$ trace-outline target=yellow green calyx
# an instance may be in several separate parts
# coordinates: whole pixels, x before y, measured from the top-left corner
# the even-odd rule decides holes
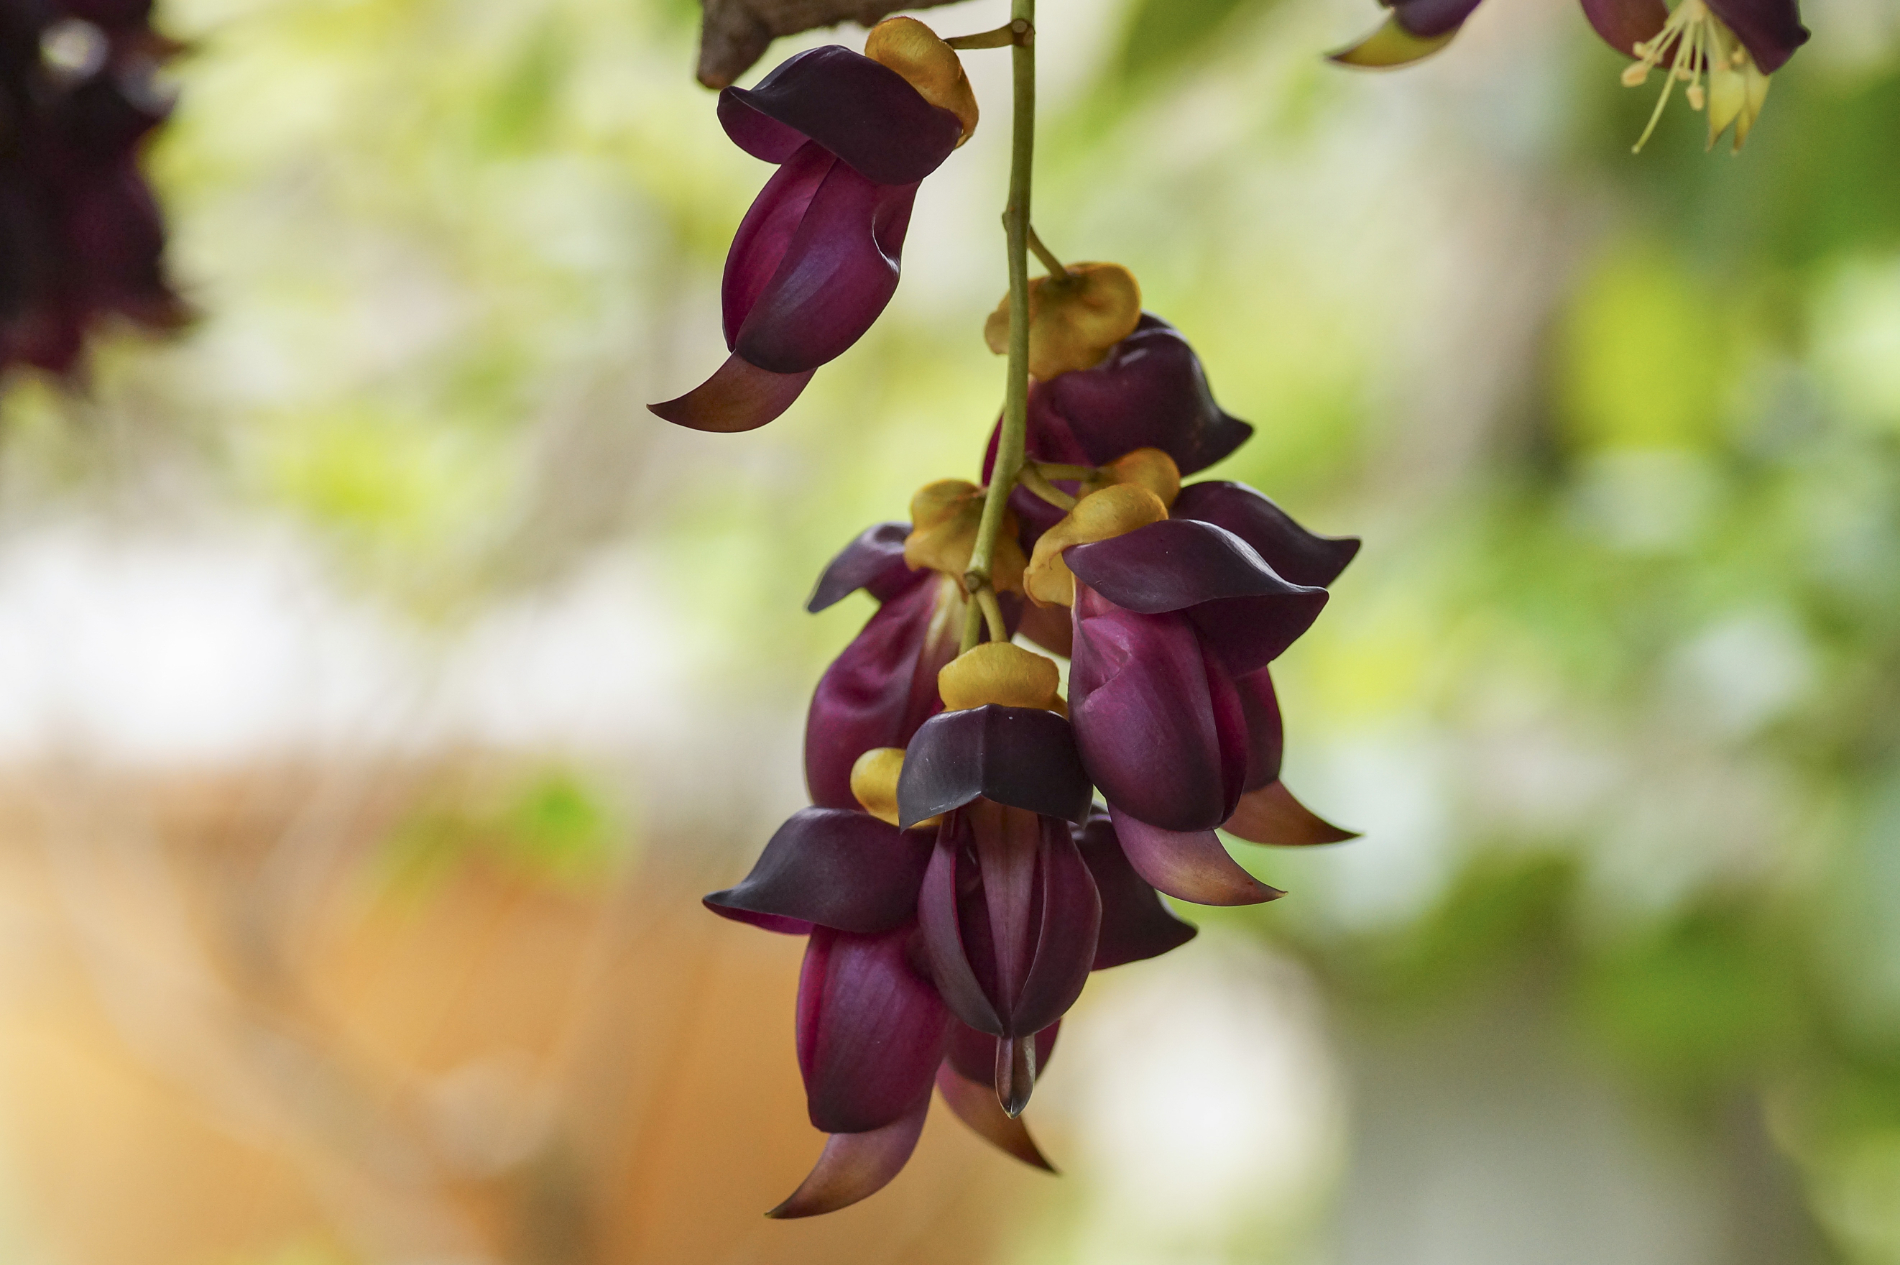
[[[1025,591],[1037,605],[1074,605],[1074,578],[1061,553],[1073,545],[1095,542],[1123,535],[1168,517],[1168,508],[1154,492],[1137,483],[1115,485],[1083,497],[1072,510],[1039,538],[1024,576]]]
[[[969,569],[982,514],[984,490],[964,480],[939,480],[918,490],[911,502],[912,530],[905,543],[905,561],[912,570],[929,567],[960,580]],[[1017,539],[1017,525],[1013,512],[1006,509],[991,563],[990,586],[997,591],[1020,591],[1026,560]]]
[[[1059,670],[1053,659],[1007,642],[985,642],[946,664],[938,674],[938,690],[947,710],[955,711],[992,704],[1011,707],[1061,710]]]
[[[1127,269],[1112,263],[1069,264],[1065,274],[1035,278],[1028,282],[1030,376],[1045,381],[1062,373],[1091,368],[1100,363],[1116,344],[1133,332],[1140,319],[1141,299],[1139,284]],[[1008,348],[1009,318],[1007,295],[985,323],[985,341],[994,354],[1005,354]]]
[[[957,53],[922,22],[910,17],[893,17],[873,26],[865,43],[864,55],[889,67],[906,79],[930,104],[949,111],[959,119],[962,131],[959,146],[975,132],[979,114],[977,102]]]

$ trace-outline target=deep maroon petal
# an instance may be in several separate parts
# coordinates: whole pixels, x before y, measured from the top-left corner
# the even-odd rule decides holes
[[[1395,15],[1403,28],[1413,35],[1426,38],[1445,34],[1457,30],[1478,6],[1481,0],[1399,0],[1393,7]]]
[[[1139,876],[1163,893],[1194,903],[1221,906],[1257,904],[1280,897],[1285,893],[1257,881],[1231,858],[1213,831],[1169,832],[1147,824],[1111,807],[1110,812],[1123,852]]]
[[[942,706],[937,691],[937,673],[956,653],[961,629],[953,616],[958,607],[954,582],[940,580],[917,584],[885,603],[826,671],[817,686],[808,714],[805,742],[806,781],[813,803],[832,808],[859,808],[850,788],[850,770],[860,755],[876,747],[907,747],[920,726]]]
[[[1008,1115],[1001,1107],[989,1080],[979,1081],[968,1079],[947,1062],[939,1068],[936,1080],[937,1087],[947,1106],[974,1132],[999,1149],[1028,1165],[1054,1173],[1055,1168],[1040,1151],[1022,1120]],[[993,1046],[996,1038],[987,1038]]]
[[[1232,715],[1240,706],[1223,674],[1211,683],[1201,641],[1192,624],[1181,614],[1144,615],[1122,610],[1079,583],[1076,590],[1074,652],[1070,676],[1070,719],[1086,773],[1113,806],[1173,830],[1210,829],[1226,819],[1243,787],[1245,735],[1230,733],[1240,750],[1224,754],[1215,712],[1214,692],[1224,688],[1229,700],[1221,706]]]
[[[1144,313],[1134,333],[1119,342],[1100,365],[1034,384],[1029,400],[1027,452],[1043,460],[1103,465],[1141,447],[1158,447],[1170,455],[1183,475],[1193,474],[1227,456],[1252,434],[1252,426],[1225,413],[1215,402],[1197,356],[1177,330],[1158,318]]]
[[[962,904],[967,900],[982,901],[981,881],[967,817],[960,809],[945,818],[918,897],[918,929],[935,987],[955,1017],[969,1027],[991,1035],[1003,1032],[1003,1022],[984,982],[994,976],[994,952],[987,938],[987,921],[973,916],[968,922],[972,938],[966,940]]]
[[[1583,10],[1592,27],[1613,48],[1626,56],[1635,57],[1634,45],[1648,41],[1661,31],[1667,19],[1669,7],[1661,0],[1581,0]]]
[[[1293,585],[1276,574],[1247,543],[1222,527],[1190,519],[1168,519],[1107,540],[1069,547],[1062,556],[1079,581],[1123,609],[1149,614],[1184,610],[1231,674],[1241,677],[1266,665],[1309,628],[1327,600],[1326,589]]]
[[[1250,842],[1282,846],[1311,846],[1345,841],[1357,837],[1357,833],[1335,826],[1307,810],[1279,781],[1275,780],[1242,796],[1232,817],[1221,827],[1232,835]]]
[[[753,89],[727,88],[720,93],[719,118],[736,144],[766,161],[778,161],[786,142],[782,132],[766,128],[746,116],[755,113],[785,125],[831,151],[872,182],[887,185],[913,184],[933,172],[956,146],[963,132],[955,114],[931,105],[897,71],[835,44],[797,54],[771,71]]]
[[[755,365],[784,374],[812,369],[842,354],[868,330],[890,300],[898,281],[901,250],[917,185],[875,185],[844,164],[834,164],[824,178],[787,246],[778,269],[762,287],[734,337],[733,350]]]
[[[795,401],[813,375],[811,370],[788,374],[774,373],[751,364],[734,354],[706,382],[681,397],[648,406],[650,411],[665,420],[690,429],[718,433],[737,433],[755,429],[776,419]]]
[[[1041,837],[1037,855],[1037,901],[1040,915],[1032,959],[1007,1021],[1011,1032],[1024,1039],[1056,1022],[1075,1003],[1085,985],[1096,954],[1102,907],[1090,869],[1079,852],[1066,822],[1046,816],[1040,819]],[[1012,1115],[1021,1110],[1021,1103],[1006,1104]]]
[[[966,805],[980,796],[1002,804],[1076,822],[1087,819],[1092,789],[1077,752],[1069,722],[1049,711],[988,705],[934,716],[920,727],[910,741],[898,787],[899,819],[909,825]]]
[[[886,602],[930,576],[928,569],[911,570],[904,561],[904,543],[912,527],[906,522],[884,522],[869,527],[834,557],[820,577],[806,605],[807,612],[816,613],[827,608],[860,588],[866,589],[880,603]]]
[[[918,890],[934,844],[934,831],[902,831],[868,814],[841,809],[809,808],[798,811],[775,832],[748,876],[736,887],[704,897],[704,903],[717,914],[774,930],[806,933],[814,924],[860,934],[880,933],[910,922],[914,914]]]
[[[948,1014],[935,989],[910,968],[906,950],[914,929],[908,925],[869,937],[818,927],[811,936],[800,978],[797,1014],[798,1055],[813,1125],[830,1133],[855,1133],[880,1128],[904,1116],[932,1083],[947,1040]]]
[[[792,1219],[831,1212],[858,1202],[886,1186],[907,1163],[921,1133],[929,1105],[928,1094],[905,1116],[882,1128],[865,1132],[832,1134],[812,1171],[790,1197],[766,1214],[775,1219]]]
[[[806,143],[772,176],[751,205],[730,246],[721,283],[723,329],[729,350],[733,349],[745,319],[780,268],[816,194],[838,161],[834,155],[814,144]]]
[[[1281,768],[1284,744],[1283,724],[1276,693],[1268,669],[1264,668],[1234,681],[1245,716],[1247,735],[1247,768],[1243,783],[1244,790],[1254,790],[1277,779]]]
[[[1797,0],[1708,0],[1709,8],[1731,28],[1746,47],[1763,73],[1770,74],[1778,70],[1811,35],[1801,22]]]
[[[1328,587],[1359,551],[1360,541],[1353,537],[1326,537],[1304,529],[1271,500],[1247,485],[1225,481],[1208,481],[1183,487],[1171,511],[1173,517],[1199,520],[1221,526],[1247,542],[1278,575],[1296,585]]]
[[[999,1038],[953,1020],[946,1049],[946,1062],[963,1077],[987,1086],[992,1082]],[[1061,1025],[1059,1020],[1036,1034],[1034,1039],[1037,1067],[1046,1068],[1051,1058]]]
[[[1174,916],[1154,887],[1139,876],[1124,854],[1108,813],[1098,812],[1076,833],[1078,848],[1092,875],[1102,903],[1101,925],[1092,969],[1099,970],[1159,956],[1193,939],[1198,929]]]

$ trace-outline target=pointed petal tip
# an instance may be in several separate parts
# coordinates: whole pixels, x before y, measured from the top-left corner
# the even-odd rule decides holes
[[[1430,37],[1420,37],[1406,30],[1394,15],[1370,35],[1351,45],[1328,54],[1327,59],[1336,64],[1372,69],[1395,68],[1421,60],[1440,50],[1454,38],[1457,29]]]
[[[1217,906],[1259,905],[1283,897],[1285,893],[1258,880],[1231,858],[1214,831],[1167,832],[1111,808],[1115,829],[1130,863],[1140,876],[1157,890],[1190,903]]]
[[[1053,1174],[1060,1172],[1042,1152],[1021,1120],[1007,1115],[1001,1110],[991,1086],[968,1079],[947,1062],[938,1071],[937,1087],[946,1104],[961,1121],[981,1138],[1026,1165]]]
[[[1338,843],[1360,837],[1360,833],[1337,826],[1314,814],[1296,799],[1281,781],[1276,780],[1242,795],[1233,815],[1221,828],[1229,834],[1249,842],[1275,846],[1304,847]]]
[[[812,376],[813,370],[792,374],[777,374],[754,366],[735,354],[730,356],[707,381],[678,398],[648,405],[649,412],[675,425],[708,433],[739,433],[756,429],[776,419],[796,400]]]
[[[910,1114],[880,1129],[859,1133],[831,1133],[815,1166],[793,1194],[765,1214],[767,1218],[777,1220],[797,1219],[836,1211],[867,1198],[888,1184],[907,1163],[921,1132],[929,1104],[927,1095]]]

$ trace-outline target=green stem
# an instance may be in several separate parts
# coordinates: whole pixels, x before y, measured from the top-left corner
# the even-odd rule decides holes
[[[1031,225],[1027,232],[1028,247],[1034,252],[1051,277],[1067,277],[1071,275],[1069,271],[1041,240]]]
[[[1028,244],[1035,105],[1035,0],[1012,0],[1012,25],[1023,23],[1018,40],[1012,47],[1013,93],[1012,142],[1008,198],[1005,212],[1010,316],[1005,402],[997,451],[966,581],[973,595],[989,586],[992,564],[1008,501],[1024,460],[1028,382]],[[980,633],[978,620],[967,622],[961,650],[973,649]]]

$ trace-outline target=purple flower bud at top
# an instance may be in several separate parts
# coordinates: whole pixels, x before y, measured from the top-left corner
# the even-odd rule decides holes
[[[1090,782],[1079,759],[1069,722],[1053,712],[1036,708],[991,705],[944,713],[932,718],[917,731],[908,749],[898,786],[899,815],[902,823],[913,824],[963,806],[980,797],[1026,811],[1077,822],[1085,821],[1090,810]]]
[[[816,807],[799,810],[775,832],[747,877],[735,887],[703,898],[708,908],[726,917],[784,933],[809,934],[815,926],[870,935],[906,924],[914,917],[917,893],[934,844],[934,831],[902,831],[864,812]]]

